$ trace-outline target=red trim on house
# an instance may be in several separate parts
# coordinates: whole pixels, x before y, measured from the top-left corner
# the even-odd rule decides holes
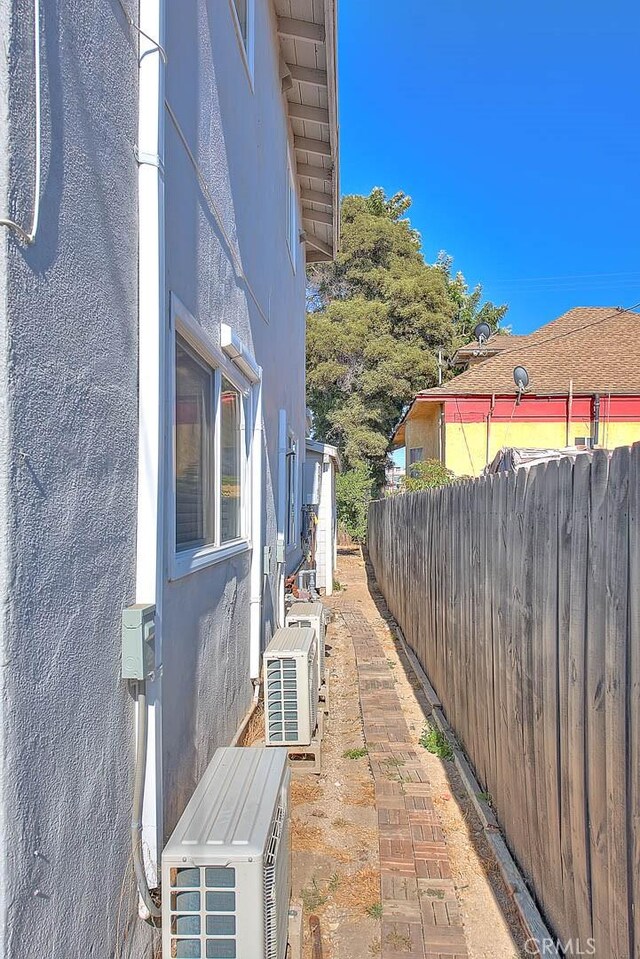
[[[490,412],[492,422],[566,422],[568,417],[568,395],[541,397],[533,395],[524,395],[519,405],[515,405],[515,395],[496,396],[494,403],[491,396],[465,395],[456,396],[449,394],[429,397],[416,397],[418,402],[435,402],[444,405],[445,423],[462,423],[485,422]],[[600,393],[600,422],[640,422],[640,396],[611,396]],[[593,419],[594,395],[573,396],[571,407],[571,420],[588,422]]]

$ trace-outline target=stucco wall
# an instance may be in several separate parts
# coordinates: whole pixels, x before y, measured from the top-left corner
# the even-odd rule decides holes
[[[2,232],[7,245],[5,334],[0,342],[2,370],[8,381],[0,451],[7,496],[3,548],[8,555],[3,591],[2,658],[4,673],[2,784],[4,861],[0,884],[5,894],[5,955],[17,959],[113,955],[121,889],[125,905],[119,935],[131,943],[134,932],[127,929],[131,884],[123,881],[129,857],[129,828],[133,757],[133,705],[120,676],[119,641],[121,608],[133,600],[134,578],[137,407],[136,292],[136,165],[134,156],[137,104],[135,41],[115,3],[42,0],[43,188],[37,243],[27,249]],[[33,191],[33,5],[14,1],[8,55],[10,190],[8,209],[22,222],[30,220]],[[137,924],[135,935],[149,940],[149,930]]]
[[[485,423],[447,423],[446,428],[445,463],[457,475],[479,475],[487,464],[486,449],[487,428]],[[559,422],[518,422],[514,420],[511,424],[503,422],[492,423],[490,432],[489,463],[503,446],[543,448],[562,447],[566,445],[566,424]],[[608,422],[601,425],[601,447],[612,449],[624,445],[630,445],[640,440],[640,423],[620,422]],[[571,419],[570,444],[578,437],[591,435],[592,425],[587,419]]]
[[[440,458],[439,428],[441,405],[434,403],[423,403],[417,405],[414,415],[407,419],[405,426],[405,441],[407,456],[406,461],[408,465],[410,458],[409,453],[412,448],[422,448],[424,452],[422,459]]]
[[[0,282],[8,300],[0,344],[7,411],[0,428],[0,496],[4,501],[1,550],[9,555],[0,577],[3,616],[4,734],[1,788],[5,812],[0,887],[4,893],[5,954],[17,959],[151,955],[151,933],[136,917],[128,846],[133,762],[134,707],[120,674],[120,619],[122,606],[134,601],[137,458],[137,172],[134,154],[137,118],[137,42],[115,0],[42,0],[44,141],[43,194],[38,242],[27,250],[2,233],[7,249],[6,276],[0,251]],[[238,48],[228,0],[188,1],[168,5],[167,97],[179,119],[265,315],[265,320],[232,268],[224,242],[180,142],[167,119],[166,161],[167,293],[174,292],[209,333],[217,338],[222,320],[238,332],[264,369],[266,541],[275,545],[279,410],[283,408],[304,449],[304,270],[293,273],[285,240],[286,125],[279,85],[275,29],[269,0],[256,0],[255,92],[251,91]],[[249,703],[249,553],[165,586],[161,599],[163,623],[163,795],[166,837],[217,744],[230,740]],[[14,2],[9,63],[11,213],[28,215],[31,197],[33,74],[31,7]],[[274,567],[267,578],[264,603],[268,634],[277,604]],[[0,18],[8,19],[8,0],[2,0]]]
[[[267,543],[275,547],[278,473],[278,411],[285,408],[289,427],[297,433],[301,464],[304,453],[304,249],[299,246],[297,273],[292,268],[286,241],[287,125],[280,88],[274,15],[269,0],[256,0],[255,80],[252,92],[232,18],[229,0],[169,4],[167,26],[167,97],[200,167],[226,231],[235,246],[259,307],[238,275],[207,198],[202,193],[183,144],[167,117],[165,170],[167,291],[176,294],[204,330],[217,342],[222,321],[231,326],[262,366],[266,470],[264,525]],[[229,741],[247,709],[252,691],[249,679],[249,559],[246,555],[166,585],[163,598],[163,765],[165,800],[165,835],[172,829],[196,781],[217,746]],[[265,582],[266,631],[269,636],[277,603],[275,567]],[[292,567],[302,554],[292,549],[287,560]]]

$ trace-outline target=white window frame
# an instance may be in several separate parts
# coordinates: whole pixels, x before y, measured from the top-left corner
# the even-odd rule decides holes
[[[212,336],[205,331],[176,296],[171,294],[171,325],[167,367],[168,371],[166,392],[167,422],[169,426],[166,511],[166,547],[168,579],[172,581],[216,564],[251,549],[251,498],[249,486],[252,465],[251,458],[255,385],[251,384],[215,343]],[[212,412],[214,444],[213,454],[215,521],[215,542],[183,550],[176,550],[176,505],[175,380],[176,336],[184,340],[202,362],[212,370],[214,375],[214,408]],[[241,537],[225,543],[220,542],[221,452],[221,435],[220,426],[221,406],[220,399],[222,375],[241,393],[241,404],[243,453],[241,465]]]
[[[286,194],[285,212],[286,220],[286,240],[292,267],[294,274],[297,272],[297,238],[298,222],[297,193],[290,148],[288,146],[287,153],[287,171]]]
[[[247,0],[247,34],[246,45],[242,34],[242,30],[236,7],[234,0],[229,0],[232,19],[237,38],[242,60],[249,80],[251,91],[254,92],[255,62],[255,0]]]

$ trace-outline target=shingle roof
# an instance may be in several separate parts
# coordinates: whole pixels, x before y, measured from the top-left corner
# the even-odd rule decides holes
[[[585,393],[640,394],[640,313],[622,311],[614,307],[580,307],[573,309],[529,335],[514,337],[500,336],[500,352],[474,365],[442,386],[419,392],[418,397],[452,395],[515,393],[513,370],[518,365],[525,366],[529,374],[529,392],[536,395],[555,395],[568,392],[572,380],[574,394]]]

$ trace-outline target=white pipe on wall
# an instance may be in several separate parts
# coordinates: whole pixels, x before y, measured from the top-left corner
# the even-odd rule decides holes
[[[142,840],[147,878],[151,886],[158,885],[163,826],[161,720],[163,546],[163,487],[164,377],[166,313],[164,221],[165,211],[164,186],[164,68],[165,0],[139,0],[139,89],[137,146],[138,166],[138,255],[139,389],[136,601],[156,605],[156,666],[154,675],[147,684],[148,700],[147,710],[148,744],[142,824]]]
[[[286,519],[287,505],[286,501],[287,481],[287,443],[288,439],[287,426],[287,415],[286,410],[280,409],[279,414],[278,474],[277,548],[278,554],[277,558],[278,564],[278,626],[284,626],[285,616],[285,605],[284,601],[286,570]]]
[[[34,51],[34,186],[31,225],[28,231],[16,221],[7,217],[0,218],[0,226],[6,227],[14,231],[24,243],[31,245],[35,242],[39,221],[41,186],[41,160],[42,148],[41,117],[41,67],[40,34],[40,0],[34,0],[34,29],[33,33],[34,41],[33,47]]]
[[[264,538],[263,533],[263,490],[264,486],[263,473],[263,429],[262,406],[262,373],[260,369],[260,379],[254,388],[253,428],[251,446],[251,473],[252,497],[251,504],[252,554],[250,576],[251,589],[250,608],[250,676],[252,680],[260,680],[260,660],[262,636],[263,561]]]

